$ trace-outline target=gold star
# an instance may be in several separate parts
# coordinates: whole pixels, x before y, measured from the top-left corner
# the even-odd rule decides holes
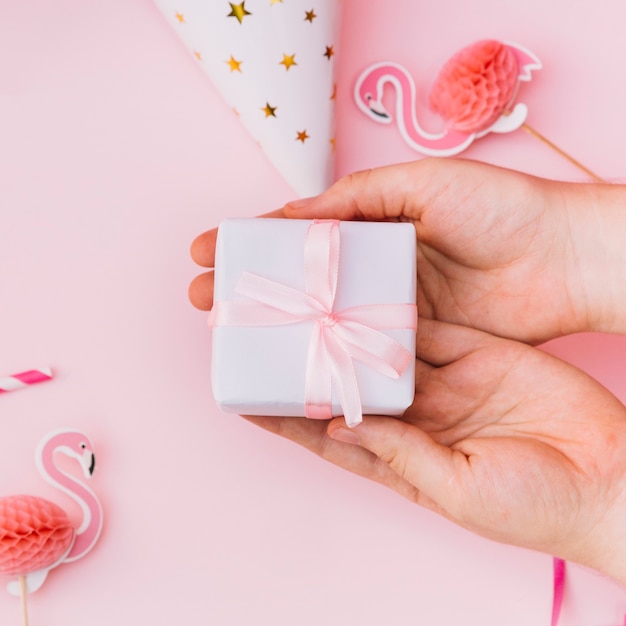
[[[326,46],[325,52],[324,55],[325,56],[330,60],[331,58],[334,54],[333,46],[332,45],[330,46]]]
[[[177,20],[181,23],[184,23],[185,21],[184,15],[181,13],[176,13],[175,16]]]
[[[284,1],[282,0],[271,0],[271,5],[273,5],[277,3],[281,3]]]
[[[225,61],[229,65],[231,73],[232,72],[237,71],[241,72],[242,71],[240,67],[242,63],[243,62],[237,60],[231,55],[229,60]]]
[[[297,134],[296,140],[301,141],[303,144],[310,137],[307,133],[305,129],[304,131],[298,131]]]
[[[283,53],[283,60],[278,64],[283,64],[285,67],[286,71],[288,71],[292,65],[297,65],[297,62],[295,60],[295,54],[291,55],[288,55]]]
[[[266,118],[269,117],[277,117],[275,113],[278,107],[273,107],[268,103],[266,103],[266,106],[261,108],[262,111],[264,111]]]
[[[311,24],[313,21],[317,16],[314,11],[313,9],[310,11],[305,11],[305,21],[309,21]]]
[[[231,16],[236,18],[240,24],[243,22],[243,18],[247,15],[251,15],[251,13],[246,10],[245,5],[245,0],[239,4],[235,4],[228,2],[231,8],[231,12],[226,16],[231,18]]]
[[[334,137],[329,140],[329,141],[332,147],[332,151],[334,154],[336,146],[335,139]]]
[[[202,61],[202,56],[200,52],[198,51],[194,51],[194,56],[196,57],[198,61]]]
[[[337,87],[336,83],[333,84],[333,89],[332,93],[330,97],[331,100],[335,100],[336,99],[336,95]]]

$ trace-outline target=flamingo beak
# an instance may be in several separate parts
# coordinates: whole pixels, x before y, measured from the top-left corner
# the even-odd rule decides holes
[[[85,449],[82,455],[79,460],[85,476],[88,479],[92,477],[95,470],[95,456],[91,450]]]
[[[380,102],[376,101],[369,101],[368,106],[371,113],[380,118],[385,119],[389,119],[390,117],[384,107]]]

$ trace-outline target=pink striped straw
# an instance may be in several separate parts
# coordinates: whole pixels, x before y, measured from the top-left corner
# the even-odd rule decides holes
[[[53,376],[51,368],[41,368],[30,370],[9,376],[0,378],[0,394],[11,391],[23,388],[33,384],[50,380]]]

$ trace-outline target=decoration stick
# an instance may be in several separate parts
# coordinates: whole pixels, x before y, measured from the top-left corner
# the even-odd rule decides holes
[[[11,391],[23,388],[33,384],[46,381],[52,379],[53,376],[51,368],[43,368],[30,370],[9,376],[0,378],[0,394]]]
[[[607,181],[596,174],[573,157],[526,123],[522,123],[521,128],[540,141],[552,149],[597,182],[606,183]]]
[[[20,597],[22,617],[22,622],[23,626],[28,626],[27,600],[26,578],[23,574],[19,576]]]

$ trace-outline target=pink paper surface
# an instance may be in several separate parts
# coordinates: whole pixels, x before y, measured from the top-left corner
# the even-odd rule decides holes
[[[209,388],[210,346],[205,314],[193,310],[186,300],[187,283],[197,273],[187,253],[192,237],[226,217],[254,215],[277,207],[294,195],[213,88],[150,0],[60,1],[3,2],[0,28],[0,368],[2,372],[23,371],[44,362],[55,368],[55,380],[0,398],[0,494],[28,493],[53,499],[78,520],[74,504],[42,481],[33,462],[37,442],[49,430],[66,425],[89,433],[98,451],[98,470],[90,484],[101,500],[107,521],[99,543],[85,559],[60,567],[29,600],[30,623],[51,626],[130,624],[250,626],[451,625],[514,626],[550,624],[552,559],[480,539],[374,485],[345,473],[215,407]],[[523,3],[483,1],[425,3],[345,0],[339,67],[337,150],[338,173],[417,158],[392,128],[372,124],[352,103],[352,84],[364,66],[385,59],[405,64],[428,89],[440,66],[458,49],[485,36],[518,42],[536,53],[545,66],[523,89],[530,124],[606,178],[623,181],[626,168],[626,108],[624,4],[617,0],[602,3],[529,0]],[[581,568],[569,567],[562,626],[619,626],[626,611],[626,593],[613,583]],[[524,132],[478,140],[464,155],[550,177],[583,180],[574,168]],[[587,335],[552,343],[547,349],[585,368],[625,400],[626,339]],[[0,588],[0,625],[19,622],[19,603]]]

